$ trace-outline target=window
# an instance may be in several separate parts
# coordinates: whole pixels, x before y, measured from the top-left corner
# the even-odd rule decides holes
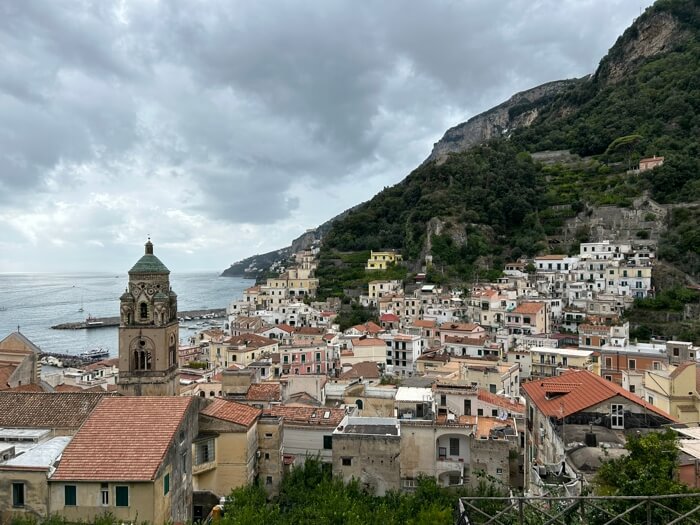
[[[140,317],[143,321],[143,319],[147,319],[148,315],[148,307],[147,303],[143,302],[141,303],[140,304]]]
[[[490,393],[496,394],[497,390],[497,385],[495,384],[491,384],[490,383],[489,388]]]
[[[482,410],[481,408],[477,410],[477,415],[479,416],[483,416],[483,408]]]
[[[323,448],[326,450],[331,450],[332,448],[332,435],[324,435],[323,438]]]
[[[342,465],[345,466],[351,466],[352,462],[352,458],[347,457],[343,457],[342,460]]]
[[[24,507],[25,503],[25,487],[23,482],[12,482],[12,507]]]
[[[459,438],[450,438],[449,440],[450,454],[452,456],[459,456],[460,453]]]
[[[109,488],[108,483],[101,483],[101,490],[100,488],[101,496],[101,505],[104,506],[108,506],[109,504]]]
[[[64,485],[64,506],[77,506],[76,486],[74,485]]]
[[[628,366],[629,370],[635,370],[636,368],[636,360],[634,359],[629,359],[628,362]]]
[[[129,507],[129,493],[128,486],[115,486],[115,501],[117,507]]]
[[[612,381],[612,376],[610,375],[605,375],[604,378],[608,381]]]
[[[168,472],[164,477],[163,486],[164,495],[168,494],[170,490],[170,476]]]
[[[266,485],[272,485],[273,480],[272,476],[267,476],[266,479]]]
[[[445,394],[441,394],[440,397],[440,406],[446,406],[446,396]]]
[[[610,357],[606,357],[605,360],[605,367],[608,368],[612,368],[612,358]]]
[[[497,474],[502,474],[503,470],[501,468],[497,468],[496,471]]]
[[[634,384],[630,384],[629,386],[629,390],[631,393],[635,393],[636,389],[635,385]]]
[[[679,355],[679,349],[677,348],[673,348],[673,355],[674,357],[678,357]]]
[[[498,410],[496,409],[492,409],[492,417],[497,417],[498,415]]]

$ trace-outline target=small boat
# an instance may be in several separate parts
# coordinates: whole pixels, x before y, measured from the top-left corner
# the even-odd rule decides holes
[[[81,353],[79,357],[86,359],[97,359],[102,358],[109,357],[109,351],[105,349],[101,348],[95,348]]]
[[[89,314],[85,321],[86,326],[100,326],[104,324],[104,321],[100,320],[97,318],[93,317]]]

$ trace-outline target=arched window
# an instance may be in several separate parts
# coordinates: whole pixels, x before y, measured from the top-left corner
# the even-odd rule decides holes
[[[359,410],[363,410],[363,401],[359,399],[355,401],[355,403]]]
[[[147,303],[143,302],[141,303],[140,304],[140,317],[143,321],[143,319],[147,319],[148,315],[148,307]]]
[[[200,391],[199,394],[200,397],[205,397],[205,393],[204,391]]]

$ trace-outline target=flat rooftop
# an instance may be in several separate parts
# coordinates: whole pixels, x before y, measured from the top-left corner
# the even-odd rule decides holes
[[[12,469],[17,468],[28,469],[48,469],[52,467],[65,448],[71,440],[71,436],[55,437],[30,449],[23,453],[1,464],[0,469]]]
[[[347,419],[338,426],[333,434],[373,435],[378,436],[394,436],[398,437],[400,435],[399,422],[396,418],[376,417],[347,417]]]

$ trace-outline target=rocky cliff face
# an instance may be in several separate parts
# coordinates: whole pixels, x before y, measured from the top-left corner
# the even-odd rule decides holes
[[[544,84],[516,94],[507,101],[448,130],[440,141],[435,144],[431,153],[426,162],[435,160],[439,163],[443,162],[450,153],[464,151],[475,145],[480,144],[492,138],[501,136],[515,129],[528,126],[538,117],[540,107],[555,96],[581,80],[562,80]]]
[[[640,61],[659,55],[672,50],[691,36],[690,32],[681,28],[677,19],[668,12],[657,12],[652,15],[643,15],[620,37],[607,56],[602,61],[593,78],[605,85],[620,82],[632,71],[638,67]]]

